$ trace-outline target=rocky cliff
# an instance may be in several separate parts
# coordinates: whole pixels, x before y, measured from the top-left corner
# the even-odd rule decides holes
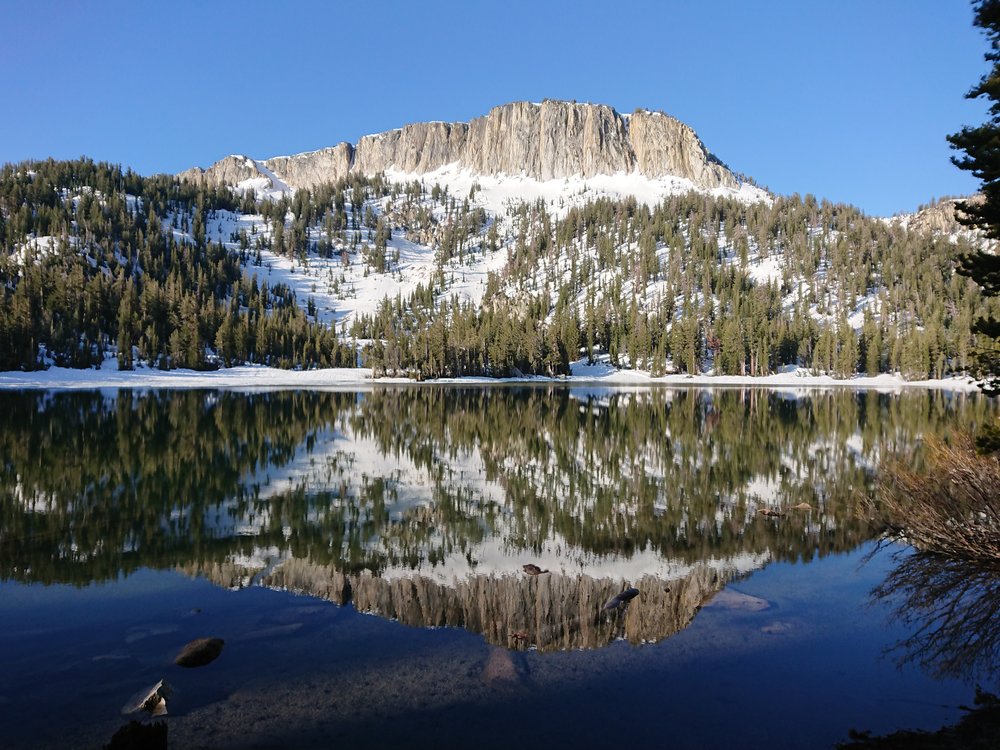
[[[184,171],[177,175],[181,179],[187,179],[197,182],[204,181],[214,185],[224,184],[235,185],[245,180],[260,177],[262,173],[254,160],[244,155],[230,155],[217,162],[207,169],[196,167]]]
[[[282,157],[277,157],[265,160],[264,165],[290,186],[299,187],[310,187],[327,182],[336,181],[347,175],[353,161],[355,150],[351,144],[343,142],[335,146],[317,151]]]
[[[973,233],[970,228],[960,223],[957,217],[958,212],[957,205],[960,201],[967,201],[971,204],[981,204],[985,199],[981,193],[963,198],[944,198],[920,209],[914,213],[901,215],[893,217],[893,222],[915,232],[946,234]]]
[[[541,103],[516,102],[495,107],[486,115],[465,123],[432,122],[411,124],[396,130],[362,137],[356,146],[347,143],[313,152],[265,160],[260,163],[292,188],[307,187],[338,179],[351,172],[370,175],[389,170],[415,174],[429,173],[451,163],[479,175],[522,175],[543,181],[571,177],[638,173],[649,178],[676,177],[686,179],[701,188],[737,188],[741,180],[706,149],[690,126],[662,113],[640,110],[625,116],[606,105],[547,100]],[[206,170],[196,168],[179,176],[231,185],[254,176],[251,160],[240,156],[226,158]]]
[[[598,174],[631,173],[635,168],[634,151],[629,145],[627,120],[608,106],[547,101],[539,105],[523,102],[504,105],[493,109],[489,114],[470,122],[466,149],[460,162],[474,172],[485,174],[524,174],[542,181],[578,175],[588,178]]]
[[[355,171],[369,175],[391,169],[412,173],[424,173],[433,171],[451,162],[461,162],[468,143],[468,125],[464,123],[449,123],[433,122],[411,124],[400,129],[362,137],[357,146],[352,167]]]

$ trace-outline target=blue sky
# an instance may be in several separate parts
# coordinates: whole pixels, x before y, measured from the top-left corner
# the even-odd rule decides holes
[[[141,173],[174,172],[239,151],[260,158],[315,149],[419,120],[468,120],[505,101],[555,98],[606,103],[625,113],[640,107],[663,110],[690,124],[723,161],[778,193],[807,193],[853,204],[876,216],[912,209],[936,196],[971,193],[978,183],[950,164],[946,134],[984,119],[986,106],[963,96],[985,71],[986,40],[972,25],[972,6],[965,0],[781,0],[622,2],[573,1],[357,2],[78,2],[0,0],[0,69],[6,72],[0,123],[0,162],[85,156],[127,164]]]

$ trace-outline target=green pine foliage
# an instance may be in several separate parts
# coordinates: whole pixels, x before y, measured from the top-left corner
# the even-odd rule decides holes
[[[205,236],[206,219],[216,211],[238,211],[241,202],[228,190],[192,185],[164,176],[144,178],[115,166],[83,159],[70,162],[33,162],[4,166],[0,177],[0,369],[38,369],[50,362],[71,367],[99,366],[108,351],[116,351],[120,368],[130,369],[138,363],[168,369],[179,367],[205,369],[242,363],[262,363],[280,367],[351,366],[355,358],[329,329],[309,320],[288,287],[262,285],[242,270],[249,256],[235,254]]]
[[[209,368],[251,362],[287,367],[353,366],[358,357],[378,375],[401,375],[419,379],[467,375],[568,374],[572,361],[605,358],[614,366],[648,370],[653,374],[710,372],[757,376],[795,365],[845,378],[857,373],[900,372],[911,378],[940,377],[969,370],[976,347],[975,319],[999,304],[955,269],[976,247],[970,233],[944,237],[868,216],[851,207],[796,195],[756,204],[692,193],[668,198],[653,208],[631,200],[598,199],[564,210],[543,201],[513,205],[491,217],[472,200],[441,187],[356,176],[270,201],[160,175],[147,179],[115,166],[80,161],[13,164],[0,171],[0,369],[33,369],[49,364],[90,367],[114,352],[122,369],[140,366]],[[314,276],[335,298],[350,299],[360,278],[376,274],[407,290],[387,297],[370,314],[359,314],[339,329],[319,324],[314,299],[297,300],[290,289],[258,279],[268,251],[304,269],[322,259],[325,277]],[[399,239],[404,238],[431,251],[434,271],[417,284],[405,284]],[[481,304],[455,293],[467,270],[485,275]],[[222,225],[236,227],[230,236],[220,236]]]
[[[991,47],[984,57],[991,66],[989,72],[966,94],[969,99],[983,98],[989,101],[989,119],[980,126],[967,126],[957,133],[948,136],[950,145],[965,155],[953,157],[954,163],[962,169],[969,171],[982,182],[981,189],[985,201],[965,201],[960,204],[959,221],[983,230],[992,239],[1000,239],[1000,163],[996,154],[998,134],[1000,134],[1000,3],[996,0],[981,0],[975,4],[975,23],[984,33]],[[989,272],[986,282],[989,293],[996,294],[1000,289],[1000,265],[995,263],[988,269],[976,269]]]
[[[966,94],[969,99],[984,98],[990,102],[988,121],[978,126],[968,127],[947,137],[951,146],[965,155],[953,157],[953,162],[961,169],[970,171],[981,183],[982,199],[963,201],[958,204],[957,218],[961,222],[977,229],[993,240],[1000,239],[1000,160],[997,153],[1000,140],[1000,3],[996,0],[982,0],[975,5],[975,25],[981,28],[989,41],[990,49],[984,57],[991,66],[989,72]],[[1000,322],[993,309],[983,307],[972,326],[974,332],[980,335],[980,345],[974,352],[976,371],[983,379],[983,390],[991,395],[1000,394]],[[979,249],[962,256],[959,272],[975,281],[989,298],[1000,296],[1000,258],[993,248],[989,251]],[[995,426],[986,441],[993,450],[1000,446],[1000,431]]]
[[[355,336],[373,341],[365,356],[377,373],[408,374],[417,378],[477,374],[503,376],[517,373],[564,374],[573,360],[605,354],[615,366],[646,369],[656,375],[671,372],[765,375],[789,364],[844,377],[859,373],[901,372],[909,378],[939,377],[967,370],[974,339],[970,321],[985,302],[975,285],[954,273],[959,258],[970,250],[969,238],[933,236],[864,215],[851,207],[794,196],[766,205],[693,194],[669,198],[653,210],[629,201],[596,200],[555,219],[543,203],[524,204],[508,212],[505,237],[506,267],[490,277],[482,306],[472,307],[449,295],[446,284],[423,286],[406,298],[386,299],[375,314],[355,321]],[[467,252],[487,254],[493,250],[468,242]],[[865,321],[852,326],[849,315]],[[770,263],[768,273],[754,272]]]

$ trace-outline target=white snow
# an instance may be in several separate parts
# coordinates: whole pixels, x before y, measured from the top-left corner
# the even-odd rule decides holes
[[[723,578],[742,576],[764,567],[772,558],[769,549],[756,554],[747,552],[721,558],[709,557],[692,565],[650,550],[643,550],[629,556],[614,554],[599,555],[565,545],[565,540],[552,538],[537,551],[531,553],[530,561],[542,568],[567,576],[585,575],[595,579],[609,578],[616,580],[636,581],[648,575],[665,582],[681,579],[700,567],[718,571]],[[449,554],[441,561],[433,565],[426,563],[415,570],[407,566],[390,567],[379,574],[382,579],[409,578],[417,572],[441,584],[450,585],[470,577],[509,575],[523,577],[522,566],[527,558],[523,550],[511,549],[495,536],[475,546],[471,555],[464,551]],[[469,565],[469,557],[475,560],[475,565]]]
[[[294,193],[294,190],[260,162],[254,160],[253,165],[262,173],[268,184],[261,189],[256,190],[258,197],[279,198],[285,194]]]
[[[455,162],[428,173],[409,173],[391,169],[386,171],[386,177],[392,182],[423,182],[426,186],[440,185],[456,196],[467,196],[474,185],[478,187],[473,202],[500,216],[511,206],[543,200],[555,217],[561,217],[573,206],[579,206],[599,198],[619,199],[632,196],[640,203],[653,207],[669,196],[688,193],[694,191],[707,193],[717,197],[730,197],[748,203],[760,202],[771,203],[772,199],[768,192],[744,182],[738,189],[725,188],[705,189],[686,179],[678,177],[651,178],[637,172],[587,177],[578,176],[542,181],[523,175],[502,175],[488,176],[474,173]]]
[[[112,360],[107,360],[101,370],[80,370],[56,367],[34,372],[0,371],[0,389],[192,388],[249,389],[272,389],[291,388],[352,390],[371,387],[376,384],[414,384],[404,378],[373,378],[370,368],[344,369],[283,370],[261,366],[244,366],[205,372],[179,369],[171,371],[144,368],[131,371],[119,371]],[[960,377],[931,380],[907,381],[899,375],[859,376],[839,380],[827,375],[813,375],[800,368],[762,377],[698,375],[671,375],[652,377],[646,371],[620,370],[606,364],[588,365],[582,360],[572,364],[572,376],[552,378],[536,376],[504,379],[481,377],[445,378],[429,382],[468,385],[496,385],[508,382],[531,383],[597,384],[617,387],[686,386],[709,387],[761,387],[781,389],[851,388],[895,393],[910,388],[919,388],[969,392],[977,390],[976,382],[970,378]]]
[[[766,283],[778,281],[782,279],[781,256],[769,256],[758,261],[759,262],[749,264],[746,270],[749,276],[757,283]]]

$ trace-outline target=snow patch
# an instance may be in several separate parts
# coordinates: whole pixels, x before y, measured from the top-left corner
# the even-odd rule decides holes
[[[475,185],[477,189],[472,202],[497,215],[503,215],[511,206],[543,200],[556,217],[564,216],[572,206],[580,206],[599,198],[618,199],[633,197],[640,203],[653,207],[669,196],[694,192],[706,193],[718,197],[729,197],[748,203],[764,202],[770,205],[772,198],[767,192],[748,183],[743,183],[738,189],[726,188],[705,189],[686,179],[672,176],[651,178],[637,172],[587,177],[578,176],[542,181],[523,175],[483,175],[474,173],[454,162],[429,173],[410,173],[389,169],[385,177],[394,182],[422,182],[426,185],[440,184],[456,196],[466,196]]]

